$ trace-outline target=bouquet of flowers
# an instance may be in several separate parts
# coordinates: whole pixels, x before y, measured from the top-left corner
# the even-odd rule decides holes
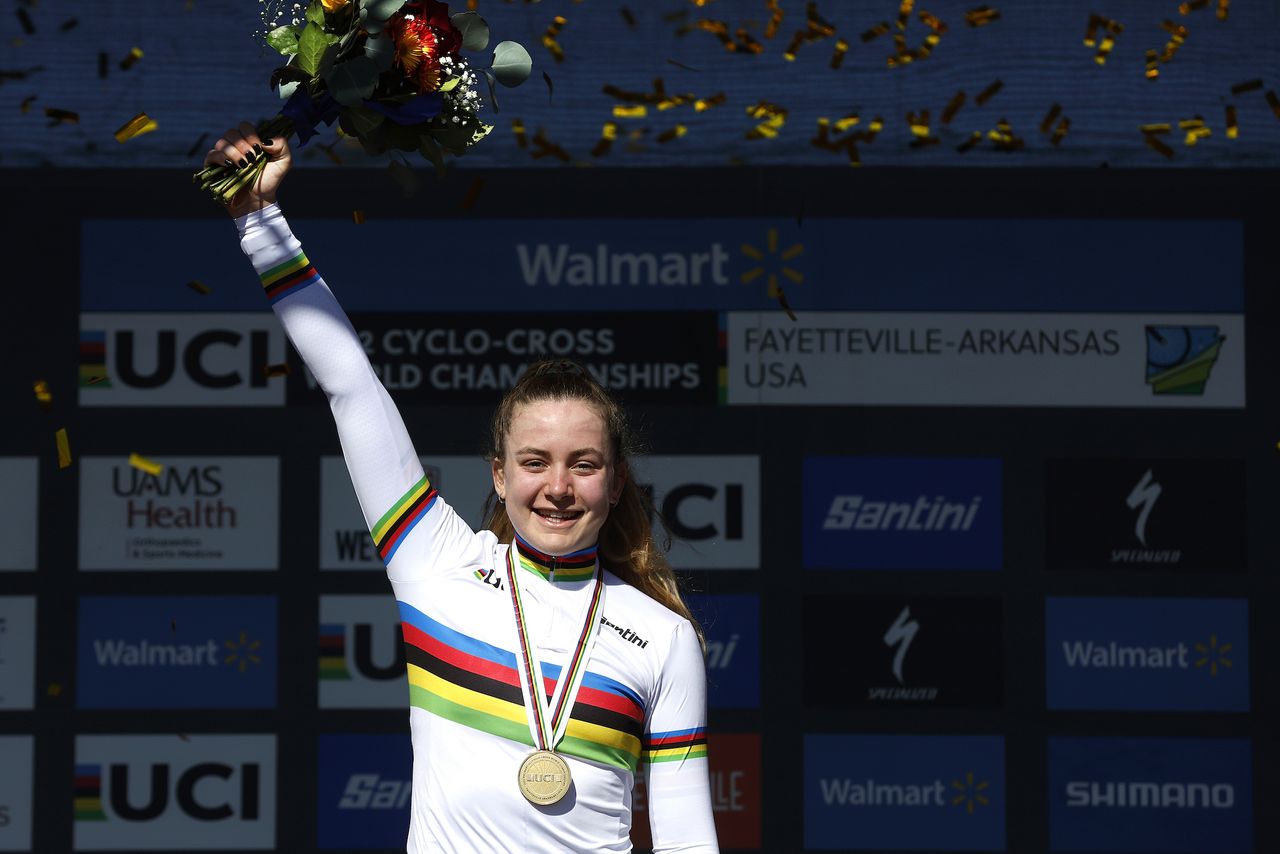
[[[311,0],[305,8],[293,2],[294,18],[281,25],[285,0],[262,0],[265,43],[289,60],[273,72],[270,82],[285,102],[280,114],[257,128],[262,138],[297,134],[300,147],[316,134],[318,125],[336,122],[346,135],[356,138],[370,155],[392,150],[417,151],[441,169],[445,152],[459,156],[493,130],[476,116],[482,105],[477,85],[482,73],[496,104],[493,85],[517,86],[529,76],[533,64],[526,49],[510,40],[496,44],[490,66],[478,70],[460,55],[462,50],[484,51],[489,43],[489,27],[474,11],[449,15],[447,5],[437,0]],[[261,158],[243,168],[212,166],[195,173],[193,180],[225,204],[260,175],[267,161]]]

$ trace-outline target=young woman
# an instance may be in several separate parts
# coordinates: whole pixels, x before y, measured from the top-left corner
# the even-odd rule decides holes
[[[629,852],[634,773],[643,766],[655,852],[716,852],[705,745],[705,669],[700,639],[662,553],[653,543],[648,512],[626,466],[627,434],[621,410],[604,389],[574,363],[544,363],[531,368],[499,405],[491,430],[493,484],[497,502],[486,531],[473,532],[431,487],[395,405],[377,378],[348,319],[292,234],[276,202],[276,192],[292,161],[285,140],[260,140],[247,122],[218,139],[205,164],[268,158],[262,180],[231,205],[242,243],[286,332],[329,400],[355,491],[399,604],[406,649],[414,756],[412,811],[408,842],[410,852]]]

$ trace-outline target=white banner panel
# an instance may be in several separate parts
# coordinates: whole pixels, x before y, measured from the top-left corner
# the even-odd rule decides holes
[[[760,514],[759,456],[640,456],[633,462],[634,476],[642,487],[652,492],[654,506],[667,522],[673,536],[668,561],[676,569],[759,569]]]
[[[36,569],[38,529],[38,460],[34,457],[1,457],[0,462],[0,516],[0,541],[4,546],[0,551],[0,570],[32,570]]]
[[[12,597],[0,597],[0,709],[34,709],[34,684],[36,641],[36,601],[34,596],[16,596]]]
[[[171,849],[178,850],[275,849],[276,736],[272,735],[200,735],[123,735],[77,736],[75,742],[75,790],[74,849],[78,851]]]
[[[355,493],[345,461],[339,456],[323,456],[321,460],[320,483],[320,569],[326,570],[385,569],[375,549]],[[474,531],[482,527],[484,502],[492,489],[490,465],[478,456],[423,456],[420,460],[433,486]],[[390,508],[381,508],[369,511],[379,516]]]
[[[0,736],[0,790],[0,851],[30,851],[32,844],[33,737],[24,735]]]
[[[266,378],[263,367],[285,361],[285,335],[271,312],[203,313],[85,313],[80,315],[80,406],[282,406],[286,397],[284,377]]]
[[[319,708],[407,708],[409,696],[399,613],[395,599],[391,594],[372,596],[321,596],[320,601],[319,651]]]
[[[126,456],[81,458],[79,565],[82,570],[275,570],[278,565],[279,491],[279,458],[263,456],[154,457],[150,459],[164,467],[156,477],[130,465]]]
[[[1242,408],[1245,404],[1244,320],[1240,314],[865,313],[846,312],[798,313],[795,322],[782,312],[729,312],[727,328],[728,404],[761,405],[1046,406],[1209,408]]]

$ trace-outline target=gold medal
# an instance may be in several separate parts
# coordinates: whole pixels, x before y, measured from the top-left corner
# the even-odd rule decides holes
[[[518,782],[521,793],[533,804],[541,806],[551,805],[559,801],[568,793],[571,783],[570,768],[563,758],[550,750],[536,750],[523,760],[518,773]]]

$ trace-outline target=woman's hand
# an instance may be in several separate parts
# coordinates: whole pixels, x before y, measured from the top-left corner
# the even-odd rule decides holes
[[[241,166],[252,164],[259,158],[267,157],[267,163],[259,178],[239,192],[228,207],[228,213],[234,218],[275,203],[278,189],[291,166],[292,156],[285,138],[259,139],[254,124],[242,121],[237,128],[227,130],[206,155],[204,165]]]

